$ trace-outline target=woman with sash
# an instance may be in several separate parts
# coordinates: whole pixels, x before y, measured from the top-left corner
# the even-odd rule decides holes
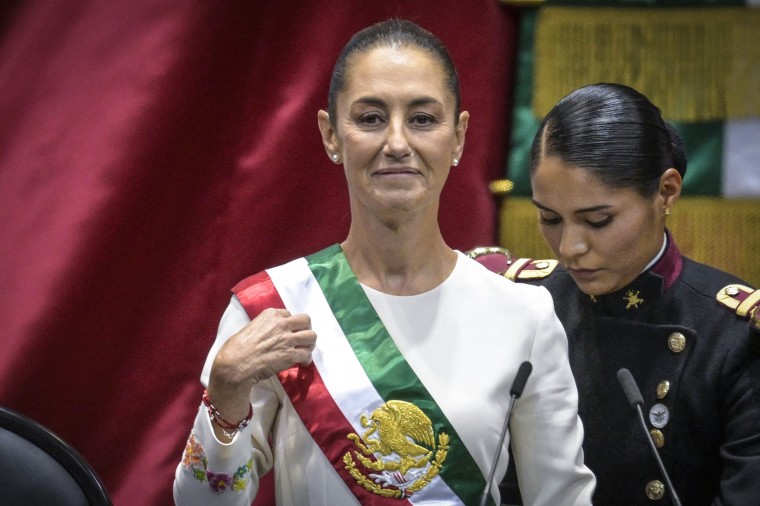
[[[632,88],[617,84],[601,83],[580,88],[562,99],[545,117],[534,140],[531,157],[531,185],[541,231],[561,266],[541,269],[551,261],[516,259],[505,276],[545,286],[554,297],[559,317],[568,334],[570,360],[579,391],[579,411],[586,433],[584,448],[587,463],[598,479],[594,505],[678,504],[673,493],[685,505],[760,505],[760,292],[734,276],[682,256],[665,223],[676,208],[687,166],[682,140],[648,98]],[[619,369],[629,369],[640,391],[646,432],[616,377]],[[652,451],[654,446],[668,474],[662,472]],[[504,494],[514,490],[512,479]],[[648,431],[653,447],[646,441]]]
[[[178,505],[250,504],[258,489],[259,477],[273,469],[277,503],[286,505],[477,504],[485,487],[509,405],[509,391],[521,362],[530,360],[534,370],[511,416],[509,435],[500,449],[488,504],[500,504],[497,484],[506,471],[509,439],[520,461],[518,470],[526,499],[535,505],[588,505],[596,480],[583,463],[581,447],[583,432],[577,413],[577,393],[567,359],[566,338],[546,290],[512,283],[445,245],[437,221],[440,195],[450,170],[462,157],[469,114],[460,110],[458,77],[446,49],[435,36],[408,21],[390,20],[358,32],[342,51],[332,75],[327,110],[318,111],[318,123],[327,156],[344,170],[350,195],[351,223],[345,242],[252,276],[236,286],[201,376],[206,389],[173,484]]]

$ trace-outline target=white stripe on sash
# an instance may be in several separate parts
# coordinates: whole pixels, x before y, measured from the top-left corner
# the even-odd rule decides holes
[[[351,424],[357,435],[362,436],[367,429],[361,425],[360,418],[362,414],[369,414],[385,402],[372,384],[355,355],[326,300],[318,283],[311,271],[305,258],[299,258],[284,265],[266,270],[269,275],[285,306],[292,314],[303,313],[310,315],[312,326],[317,335],[316,346],[312,354],[313,360],[328,391],[345,417]],[[411,504],[420,505],[463,504],[440,476],[436,476],[430,483],[407,499]]]

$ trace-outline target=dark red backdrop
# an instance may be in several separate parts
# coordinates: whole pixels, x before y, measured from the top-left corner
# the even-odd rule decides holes
[[[463,105],[472,114],[463,161],[453,172],[445,192],[441,219],[445,237],[455,249],[495,243],[496,204],[485,185],[503,173],[516,29],[516,15],[495,0],[319,1],[44,0],[3,3],[0,14],[0,403],[44,423],[74,445],[91,463],[105,481],[117,505],[170,504],[173,474],[200,399],[198,376],[232,285],[246,275],[341,240],[348,227],[348,205],[342,172],[326,159],[317,130],[316,110],[324,106],[332,62],[351,33],[374,22],[394,16],[409,18],[438,34],[450,48],[462,78]]]

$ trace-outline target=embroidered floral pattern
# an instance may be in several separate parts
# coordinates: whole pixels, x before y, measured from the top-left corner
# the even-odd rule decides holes
[[[228,474],[224,473],[213,473],[209,471],[207,474],[209,485],[217,494],[222,493],[230,487],[232,480]]]
[[[190,471],[195,479],[202,482],[207,482],[212,490],[217,494],[223,493],[229,489],[235,492],[241,492],[245,490],[249,480],[253,462],[252,458],[244,465],[239,467],[232,476],[225,473],[215,473],[208,470],[208,460],[203,447],[192,432],[186,446],[182,461],[182,466]]]

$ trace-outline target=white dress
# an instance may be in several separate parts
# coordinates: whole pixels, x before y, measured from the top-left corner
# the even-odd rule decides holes
[[[393,296],[361,287],[403,357],[444,414],[479,470],[481,482],[489,472],[509,401],[509,390],[520,364],[528,359],[534,368],[521,398],[517,401],[510,423],[510,431],[502,449],[492,488],[492,498],[499,504],[498,484],[506,471],[510,438],[518,467],[518,475],[525,504],[566,505],[590,504],[596,480],[584,465],[581,447],[583,432],[577,413],[577,390],[568,364],[566,336],[553,311],[552,299],[546,289],[511,283],[458,252],[457,265],[447,280],[431,291],[415,296]],[[274,468],[277,504],[292,505],[340,505],[361,504],[306,428],[279,380],[273,377],[252,387],[253,421],[228,444],[220,443],[215,437],[204,405],[200,406],[183,459],[177,469],[174,487],[175,502],[180,505],[250,504],[258,487],[258,477]],[[369,425],[361,425],[360,414],[369,417],[384,399],[372,398],[378,394],[351,362],[351,350],[335,325],[331,311],[319,296],[304,296],[304,258],[268,271],[288,310],[309,313],[318,338],[313,357],[325,384],[361,436]],[[200,380],[207,385],[211,363],[222,343],[250,321],[240,301],[234,296],[221,320],[216,341],[210,352]],[[438,476],[400,502],[410,504],[464,504]],[[457,463],[442,461],[443,468]]]

